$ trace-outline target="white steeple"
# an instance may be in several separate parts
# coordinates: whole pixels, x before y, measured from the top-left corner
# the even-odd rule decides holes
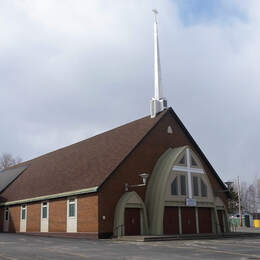
[[[158,12],[157,10],[153,10],[154,14],[154,96],[151,101],[150,105],[150,109],[151,117],[152,118],[156,117],[157,114],[167,108],[167,101],[166,99],[162,97],[161,74],[160,62],[159,47],[158,33],[157,16]]]

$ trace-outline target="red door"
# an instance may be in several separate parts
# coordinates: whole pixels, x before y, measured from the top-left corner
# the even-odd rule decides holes
[[[178,208],[176,207],[165,207],[164,214],[164,234],[170,235],[171,234],[179,234],[179,225]]]
[[[199,229],[199,233],[212,233],[212,226],[211,209],[209,208],[198,208],[198,213]]]
[[[183,207],[182,209],[181,207],[182,223],[182,233],[185,234],[192,234],[196,233],[196,224],[195,209],[190,207]]]
[[[224,232],[224,228],[223,217],[223,211],[221,210],[217,210],[217,213],[220,227],[222,234]]]
[[[125,235],[130,235],[128,236],[135,235],[140,235],[140,209],[138,208],[125,208],[125,214],[124,218],[125,228]]]

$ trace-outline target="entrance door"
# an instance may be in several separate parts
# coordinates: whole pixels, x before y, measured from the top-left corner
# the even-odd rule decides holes
[[[9,230],[9,210],[7,207],[4,211],[4,219],[3,230],[4,232],[8,232]]]
[[[26,232],[26,227],[27,211],[27,207],[26,205],[22,205],[21,207],[21,211],[20,226],[20,232]]]
[[[183,207],[182,209],[181,207],[182,223],[182,233],[185,234],[192,234],[196,233],[196,222],[195,209],[190,207]]]
[[[67,226],[66,231],[69,232],[77,232],[77,200],[76,198],[72,198],[67,200]]]
[[[179,234],[179,222],[178,207],[165,207],[164,214],[164,234],[170,235],[171,234]]]
[[[48,221],[49,223],[48,218],[49,216],[48,211],[49,207],[48,202],[43,202],[41,205],[41,222],[40,231],[43,232],[48,232]]]
[[[224,215],[223,217],[223,211],[221,210],[217,210],[217,213],[220,227],[222,234],[224,231],[224,224],[223,219]]]
[[[212,224],[211,209],[209,208],[198,208],[198,213],[199,229],[199,233],[212,233]]]
[[[125,235],[140,235],[140,209],[138,208],[125,208],[124,222],[125,224]]]

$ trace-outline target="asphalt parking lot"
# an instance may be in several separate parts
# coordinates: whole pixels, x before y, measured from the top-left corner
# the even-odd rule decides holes
[[[0,260],[11,260],[62,259],[114,259],[134,259],[138,260],[145,259],[231,259],[260,259],[260,237],[256,238],[239,238],[225,239],[203,240],[170,241],[164,242],[123,242],[107,240],[101,240],[97,241],[82,239],[38,237],[26,235],[10,234],[6,234],[0,233]]]

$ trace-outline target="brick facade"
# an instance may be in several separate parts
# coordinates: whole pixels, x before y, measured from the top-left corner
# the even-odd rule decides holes
[[[116,170],[103,186],[100,190],[99,197],[99,232],[101,237],[111,236],[113,229],[113,221],[116,204],[124,192],[124,183],[133,184],[141,183],[140,173],[145,172],[151,174],[154,167],[158,159],[167,149],[187,145],[191,146],[201,161],[211,183],[213,190],[221,190],[223,189],[215,178],[207,165],[196,151],[189,138],[188,139],[183,130],[169,113],[167,113],[142,141],[131,153],[127,158]],[[132,190],[136,191],[143,200],[145,199],[145,187],[139,187],[135,188],[130,188],[130,192]],[[173,130],[173,134],[168,134],[167,129],[170,124]],[[226,195],[222,193],[223,194],[218,194],[226,202]],[[106,221],[102,220],[102,216],[106,216]]]
[[[11,206],[13,207],[9,207],[9,232],[20,232],[20,206]]]
[[[27,206],[27,224],[26,231],[29,232],[40,232],[40,228],[41,214],[41,203],[37,202],[39,203],[35,203],[29,204]]]
[[[83,232],[98,233],[98,194],[90,195],[82,195],[77,197],[77,210],[78,210],[77,214],[78,222],[77,226],[78,232]],[[64,198],[56,200],[49,200],[49,232],[66,232],[67,212],[67,198]],[[41,218],[41,202],[27,204],[26,232],[40,232]],[[20,232],[20,217],[21,205],[9,207],[9,232]],[[3,232],[4,206],[0,210],[0,231]]]
[[[93,232],[97,233],[98,231],[98,196],[96,195],[92,195],[86,196],[87,195],[79,197],[77,201],[78,205],[77,204],[78,211],[78,227],[77,225],[78,232]]]
[[[67,200],[65,199],[60,199],[58,200],[54,200],[49,202],[49,232],[66,232],[66,228],[67,210]]]

